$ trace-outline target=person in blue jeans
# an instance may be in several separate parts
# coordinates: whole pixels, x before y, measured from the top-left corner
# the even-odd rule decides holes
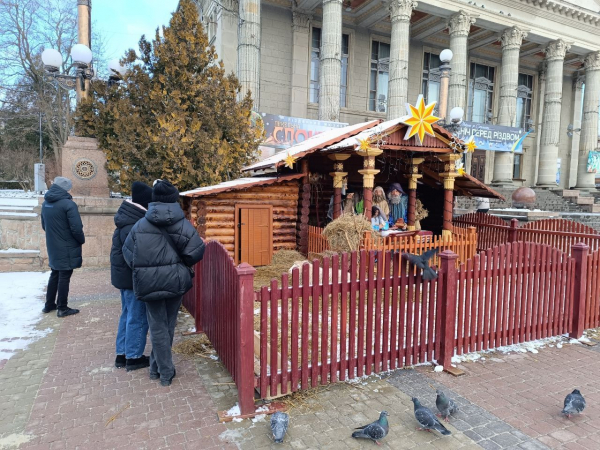
[[[116,354],[115,367],[124,368],[128,371],[149,367],[149,357],[143,355],[149,326],[147,320],[146,303],[136,300],[133,288],[133,280],[132,271],[123,258],[122,247],[133,226],[144,217],[152,198],[152,188],[141,182],[134,182],[132,186],[132,200],[123,202],[115,215],[114,220],[116,227],[113,237],[110,257],[111,267],[111,282],[114,287],[120,289],[122,310],[119,321],[116,342]]]

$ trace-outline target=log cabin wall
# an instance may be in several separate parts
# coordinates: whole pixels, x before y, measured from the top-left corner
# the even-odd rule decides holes
[[[300,185],[300,181],[288,181],[276,184],[256,187],[204,196],[192,199],[187,209],[188,215],[201,237],[206,240],[217,240],[223,245],[232,257],[234,257],[235,221],[235,205],[273,205],[273,252],[281,249],[296,250],[297,246],[297,229]]]

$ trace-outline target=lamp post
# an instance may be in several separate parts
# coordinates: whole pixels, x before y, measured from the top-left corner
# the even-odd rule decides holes
[[[440,68],[441,74],[440,88],[439,111],[439,116],[445,121],[446,117],[448,101],[449,85],[449,81],[451,69],[450,63],[453,56],[453,52],[449,49],[444,49],[440,54],[440,58],[441,64]]]
[[[77,101],[79,102],[85,95],[86,88],[85,81],[93,79],[94,71],[92,64],[93,55],[90,49],[86,45],[80,44],[76,44],[71,49],[70,55],[72,60],[71,66],[67,69],[66,73],[61,74],[59,71],[63,63],[63,58],[60,52],[54,49],[47,49],[42,52],[42,60],[47,77],[47,80],[54,81],[63,89],[77,89]],[[69,72],[71,68],[75,68],[75,74],[70,76]]]

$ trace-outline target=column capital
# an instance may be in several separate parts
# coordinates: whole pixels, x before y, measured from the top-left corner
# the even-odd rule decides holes
[[[581,90],[583,87],[584,82],[585,84],[585,76],[577,75],[574,74],[573,79],[573,89],[576,90]]]
[[[294,31],[306,32],[308,33],[310,27],[310,23],[313,16],[309,12],[301,10],[292,11],[293,18],[293,22],[292,27]]]
[[[572,45],[567,43],[561,39],[559,39],[549,43],[544,50],[545,56],[546,61],[560,60],[564,60],[566,54]]]
[[[584,59],[584,64],[585,70],[586,72],[600,70],[600,52],[598,51],[587,54]]]
[[[449,29],[449,34],[452,36],[468,36],[470,29],[471,25],[475,24],[476,19],[461,9],[459,12],[451,16],[450,17],[447,22],[447,26]]]
[[[522,44],[522,40],[526,37],[528,33],[517,26],[513,26],[515,27],[508,28],[503,31],[501,36],[502,50],[516,49],[520,49]]]
[[[409,22],[412,15],[413,11],[418,5],[417,1],[413,0],[392,0],[389,5],[390,15],[391,22],[394,23],[400,21]]]

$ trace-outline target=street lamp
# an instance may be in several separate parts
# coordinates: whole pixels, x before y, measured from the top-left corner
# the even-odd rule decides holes
[[[108,68],[110,73],[108,81],[108,85],[111,86],[114,84],[119,82],[124,74],[126,73],[127,69],[121,65],[119,60],[115,59],[108,62]]]
[[[63,62],[63,58],[60,52],[54,49],[47,49],[42,52],[42,60],[46,74],[50,76],[62,89],[73,89],[77,87],[78,81],[81,92],[85,91],[85,80],[89,80],[93,78],[94,74],[94,70],[91,63],[93,58],[93,54],[89,48],[82,44],[77,44],[72,47],[70,54],[72,61],[72,65],[67,69],[67,73],[61,74],[59,72]],[[68,72],[71,67],[75,67],[75,75],[69,75]]]
[[[449,81],[451,69],[450,64],[453,56],[453,52],[449,49],[444,49],[440,54],[440,58],[441,64],[439,69],[441,72],[440,88],[439,111],[440,116],[445,124],[448,102]]]

